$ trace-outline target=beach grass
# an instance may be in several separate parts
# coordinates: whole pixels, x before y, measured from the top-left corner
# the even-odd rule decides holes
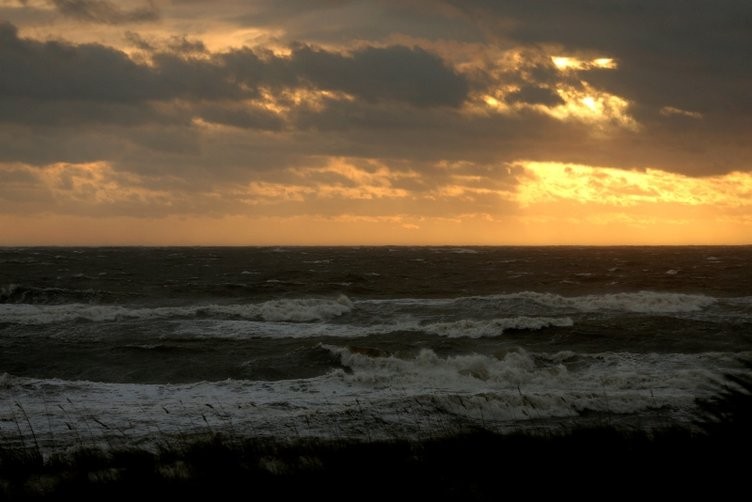
[[[729,434],[716,437],[677,430],[646,435],[590,428],[559,436],[503,435],[480,431],[421,441],[396,440],[377,442],[249,439],[238,441],[218,435],[196,438],[187,443],[161,446],[156,452],[138,448],[113,450],[85,449],[45,459],[22,450],[1,452],[0,492],[6,500],[58,499],[81,500],[130,500],[145,495],[209,499],[242,493],[251,498],[273,496],[283,500],[320,494],[328,500],[387,500],[394,497],[433,500],[493,500],[510,490],[516,492],[524,486],[532,493],[551,493],[579,486],[582,491],[618,485],[620,492],[635,492],[642,489],[688,491],[708,489],[728,477],[720,486],[729,487],[734,479],[745,479],[749,465],[738,460],[748,457],[750,443],[734,442]]]

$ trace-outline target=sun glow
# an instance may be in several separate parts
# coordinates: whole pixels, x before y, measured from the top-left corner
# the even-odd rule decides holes
[[[604,57],[586,60],[575,57],[565,56],[554,56],[550,59],[559,71],[599,69],[616,69],[618,66],[616,61],[612,58],[608,58]]]
[[[600,126],[615,126],[635,131],[640,127],[636,120],[629,114],[629,103],[621,97],[597,90],[583,81],[580,89],[563,85],[557,89],[557,93],[565,103],[554,107],[540,107],[541,111],[561,120],[577,120],[594,124]]]
[[[490,96],[486,96],[483,98],[485,102],[489,107],[496,108],[500,106],[501,104],[497,98]]]
[[[597,244],[622,243],[683,244],[698,243],[748,243],[752,232],[752,173],[738,172],[703,178],[696,178],[657,169],[622,169],[552,162],[537,162],[521,161],[511,165],[518,181],[516,199],[520,212],[517,220],[526,228],[534,228],[536,238],[551,242],[577,241]]]
[[[564,74],[556,82],[537,82],[532,70],[527,68],[535,63],[541,64],[541,55],[530,54],[526,66],[519,61],[526,61],[521,53],[516,53],[514,58],[506,57],[502,66],[508,71],[518,71],[524,77],[522,83],[511,83],[505,79],[503,72],[497,72],[497,86],[474,94],[466,103],[466,111],[472,114],[484,115],[493,114],[513,115],[533,110],[561,121],[575,121],[592,125],[594,134],[603,134],[614,128],[619,128],[634,131],[640,130],[640,124],[629,114],[630,102],[624,98],[597,88],[576,73],[567,73],[582,70],[605,69],[609,70],[618,68],[616,59],[605,57],[587,59],[570,56],[555,56],[550,58],[556,68]],[[520,99],[520,94],[527,88],[532,88],[542,96],[541,101]],[[669,109],[669,113],[681,113],[676,109]],[[556,96],[561,99],[557,104]],[[546,93],[552,97],[547,99]]]
[[[518,178],[518,202],[524,206],[540,203],[566,200],[581,203],[624,207],[648,204],[678,204],[687,206],[752,207],[752,173],[736,172],[721,176],[695,178],[656,169],[631,170],[549,162],[521,162],[515,165],[523,171]]]

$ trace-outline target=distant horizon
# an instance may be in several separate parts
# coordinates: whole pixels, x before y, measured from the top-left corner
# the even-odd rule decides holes
[[[645,248],[654,247],[658,248],[677,247],[719,248],[724,247],[752,247],[752,242],[736,244],[387,244],[234,244],[98,244],[0,244],[0,249],[27,248],[617,248],[640,247]]]

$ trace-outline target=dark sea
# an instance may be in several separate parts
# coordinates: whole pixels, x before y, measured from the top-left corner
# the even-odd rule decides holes
[[[543,434],[596,424],[639,430],[695,427],[699,402],[718,393],[726,375],[742,372],[752,357],[752,247],[134,247],[128,248],[0,248],[0,444],[22,446],[36,444],[46,453],[82,446],[152,445],[171,437],[220,432],[236,437],[327,438],[369,441],[434,437],[481,429],[501,433],[524,431]]]

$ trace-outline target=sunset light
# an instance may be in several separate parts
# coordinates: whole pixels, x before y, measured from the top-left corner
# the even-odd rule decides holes
[[[553,57],[551,59],[556,68],[563,71],[570,70],[584,70],[597,68],[602,69],[615,69],[619,67],[613,58],[607,58],[603,57],[590,60],[585,60],[574,57],[560,56]]]
[[[735,172],[720,176],[694,178],[654,169],[630,170],[557,163],[525,162],[518,164],[523,171],[518,193],[520,203],[525,206],[539,202],[553,202],[557,200],[569,200],[585,204],[599,204],[617,206],[632,206],[664,203],[721,208],[752,208],[752,173]]]
[[[641,227],[681,222],[704,228],[711,214],[725,224],[723,236],[695,233],[695,242],[747,242],[752,208],[748,203],[752,151],[747,140],[744,63],[734,58],[740,44],[717,38],[713,50],[684,52],[670,37],[683,40],[688,32],[653,26],[640,38],[605,10],[567,30],[554,17],[536,18],[521,6],[459,6],[440,0],[427,18],[420,2],[399,8],[388,2],[277,5],[269,0],[202,2],[80,0],[0,0],[0,240],[2,244],[109,243],[293,243],[440,243],[527,243],[654,242],[653,235],[676,236],[671,232],[607,233],[593,221],[642,221]],[[577,228],[565,235],[551,235],[550,226],[579,207],[588,207],[587,218],[568,220]],[[559,5],[546,10],[552,16],[568,16]]]

